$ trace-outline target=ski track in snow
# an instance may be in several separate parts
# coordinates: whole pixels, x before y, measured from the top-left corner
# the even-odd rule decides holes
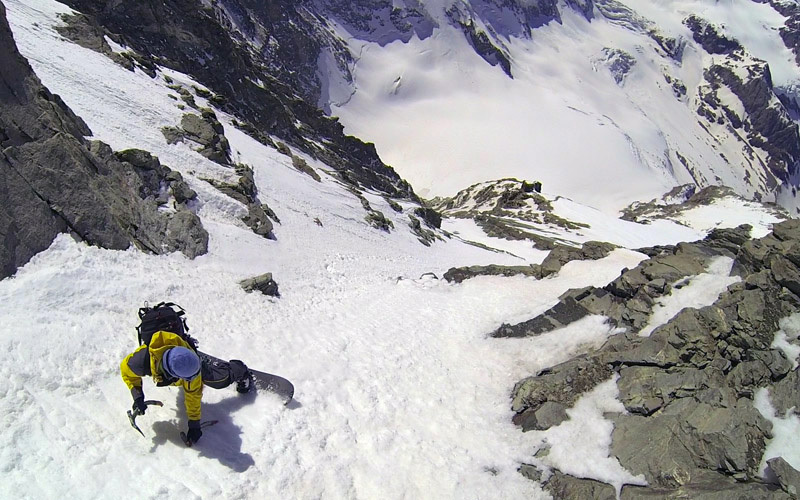
[[[544,254],[508,243],[511,254],[489,252],[453,239],[424,248],[407,229],[407,213],[396,214],[379,195],[365,193],[371,204],[395,222],[391,235],[366,226],[360,201],[322,171],[327,167],[306,158],[324,177],[320,184],[294,170],[288,157],[264,147],[230,126],[230,118],[218,112],[237,160],[253,166],[261,200],[274,209],[283,223],[275,226],[276,242],[253,235],[238,219],[246,209],[198,179],[203,176],[226,178],[233,174],[182,145],[168,146],[158,128],[179,123],[181,114],[163,81],[119,68],[103,56],[64,41],[51,28],[65,7],[49,0],[5,0],[17,44],[43,82],[87,122],[96,137],[117,149],[136,147],[154,152],[164,164],[180,171],[200,197],[197,210],[210,234],[209,254],[191,261],[178,254],[152,257],[135,250],[112,251],[86,246],[63,234],[12,278],[0,281],[0,351],[5,356],[0,371],[0,498],[211,498],[547,498],[538,485],[517,473],[520,462],[529,462],[540,439],[511,425],[510,390],[518,380],[602,343],[614,330],[599,316],[532,339],[490,339],[486,335],[501,324],[524,321],[552,307],[567,288],[604,285],[645,257],[621,248],[598,262],[571,262],[550,279],[479,277],[454,286],[425,273],[441,274],[454,265],[539,263]],[[119,375],[119,361],[135,347],[136,309],[145,301],[173,300],[187,309],[189,326],[205,351],[223,358],[241,358],[253,367],[285,376],[296,385],[296,401],[284,408],[275,396],[241,397],[231,389],[204,392],[203,419],[220,419],[194,448],[184,448],[177,433],[186,425],[180,390],[144,384],[146,396],[166,403],[136,420],[147,437],[143,438],[130,428],[125,413],[132,401]],[[593,236],[607,228],[618,240],[642,246],[702,237],[702,233],[671,224],[648,230],[636,225],[612,224],[588,209],[583,215],[593,221]],[[280,287],[280,300],[242,292],[238,280],[271,271]],[[613,465],[590,476],[617,485],[631,477]],[[166,71],[177,83],[194,84],[188,77]],[[562,208],[577,214],[581,209],[562,203]]]

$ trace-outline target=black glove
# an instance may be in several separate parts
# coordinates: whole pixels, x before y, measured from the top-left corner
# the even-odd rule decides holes
[[[144,401],[144,397],[143,395],[134,399],[132,407],[133,412],[137,414],[141,415],[145,414],[147,406]]]
[[[188,439],[191,443],[195,443],[199,440],[202,435],[202,431],[200,425],[200,420],[189,420],[188,424],[189,428],[187,434]]]

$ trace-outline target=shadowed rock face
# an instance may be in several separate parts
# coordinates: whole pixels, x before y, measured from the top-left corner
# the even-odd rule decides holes
[[[713,232],[705,241],[654,250],[655,255],[602,289],[588,288],[567,292],[556,306],[540,316],[517,326],[520,335],[537,335],[591,314],[605,315],[614,324],[627,327],[627,333],[612,337],[598,350],[553,367],[519,382],[513,390],[514,422],[525,430],[545,430],[569,418],[565,410],[598,384],[616,375],[620,399],[628,413],[613,416],[615,427],[611,452],[627,470],[645,477],[649,487],[624,487],[620,498],[787,498],[799,474],[784,462],[774,462],[775,485],[762,483],[758,471],[768,439],[772,437],[772,425],[754,406],[754,393],[766,387],[779,417],[798,406],[798,372],[782,351],[771,347],[781,319],[797,312],[800,301],[800,221],[792,219],[775,225],[771,234],[758,240],[745,239],[749,227]],[[735,256],[733,272],[743,280],[729,287],[712,306],[687,308],[643,339],[635,334],[648,320],[654,301],[684,277],[701,273],[710,259],[718,255]],[[597,489],[597,485],[559,473],[547,487],[554,495]]]
[[[111,249],[126,249],[132,244],[151,252],[162,253],[178,250],[192,257],[206,252],[208,236],[196,215],[181,209],[173,217],[158,213],[156,196],[151,185],[155,179],[157,189],[169,170],[151,156],[149,165],[138,168],[114,155],[108,146],[98,142],[89,143],[82,138],[91,133],[86,124],[69,109],[58,96],[52,94],[43,86],[26,61],[18,52],[5,16],[5,7],[0,3],[0,152],[0,279],[9,276],[34,255],[47,248],[58,233],[67,232],[88,243]]]

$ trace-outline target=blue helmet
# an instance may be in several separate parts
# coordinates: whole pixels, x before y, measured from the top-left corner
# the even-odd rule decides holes
[[[192,380],[200,373],[201,365],[199,357],[191,350],[185,347],[177,346],[167,350],[162,359],[162,366],[166,374],[170,376],[186,380]]]

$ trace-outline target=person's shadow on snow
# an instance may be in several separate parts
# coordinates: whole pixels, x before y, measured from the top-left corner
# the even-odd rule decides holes
[[[202,403],[203,422],[217,420],[216,424],[203,428],[203,434],[200,440],[191,446],[202,456],[215,459],[236,472],[244,472],[256,463],[251,455],[242,452],[242,429],[234,424],[231,415],[236,411],[245,406],[253,403],[256,395],[254,393],[242,395],[234,392],[231,396],[215,403]],[[177,420],[155,422],[152,427],[155,434],[153,438],[153,452],[158,446],[168,443],[182,447],[186,446],[179,435],[181,431],[186,432],[186,416],[183,391],[179,390],[176,398]]]

